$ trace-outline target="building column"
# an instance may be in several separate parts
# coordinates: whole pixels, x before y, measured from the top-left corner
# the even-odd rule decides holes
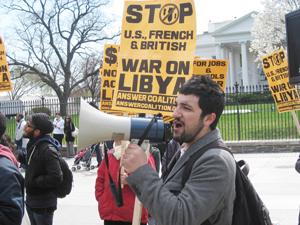
[[[216,44],[216,59],[220,59],[221,57],[221,44]]]
[[[221,47],[221,58],[219,59],[226,59],[226,49],[223,47]]]
[[[248,70],[247,59],[247,55],[246,42],[241,42],[241,46],[242,60],[242,72],[243,82],[243,86],[247,86],[249,85],[248,76]]]
[[[234,87],[234,84],[236,79],[234,71],[234,61],[233,54],[233,50],[230,50],[229,53],[229,68],[230,74],[229,72],[230,77],[230,81],[231,81],[229,85],[228,83],[228,86],[233,87]]]

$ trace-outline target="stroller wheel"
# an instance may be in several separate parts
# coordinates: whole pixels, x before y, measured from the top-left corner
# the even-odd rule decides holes
[[[89,171],[90,169],[90,167],[86,167],[86,170]]]
[[[91,166],[92,171],[95,167],[94,165],[91,165]]]
[[[76,171],[76,167],[72,167],[72,171]]]
[[[81,166],[77,166],[77,170],[80,170],[81,168]]]

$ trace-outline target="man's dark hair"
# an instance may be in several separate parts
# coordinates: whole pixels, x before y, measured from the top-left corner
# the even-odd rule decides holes
[[[216,118],[214,122],[210,126],[211,130],[215,129],[225,106],[225,95],[223,91],[217,83],[213,81],[211,77],[206,75],[201,75],[199,76],[194,76],[185,83],[180,90],[180,94],[187,95],[194,95],[200,98],[198,104],[202,111],[201,118],[203,118],[207,115],[212,113],[216,113]]]
[[[72,118],[68,115],[67,115],[64,120],[66,124],[67,121],[65,120],[68,118],[70,123],[74,123],[73,122]]]
[[[20,113],[16,115],[22,119],[24,118],[23,114]]]
[[[2,112],[1,110],[0,112],[0,137],[3,135],[6,130],[7,125],[6,121],[6,117],[5,116]]]
[[[9,134],[8,132],[7,134],[6,130],[3,135],[0,138],[0,144],[7,147],[15,154],[16,149],[17,150],[13,143]]]

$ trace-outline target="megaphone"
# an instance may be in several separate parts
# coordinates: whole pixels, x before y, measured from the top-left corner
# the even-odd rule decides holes
[[[151,118],[129,117],[123,117],[112,115],[102,112],[95,108],[91,106],[81,98],[81,104],[79,118],[79,124],[78,143],[77,148],[79,151],[87,147],[100,142],[112,140],[126,140],[139,139],[142,135],[151,121]],[[149,131],[145,138],[151,142],[155,142],[157,143],[170,141],[172,139],[171,130],[171,126],[168,122],[166,125],[162,119],[157,119]]]

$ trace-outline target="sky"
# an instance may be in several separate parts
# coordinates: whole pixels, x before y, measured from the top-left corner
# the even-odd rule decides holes
[[[206,1],[200,0],[194,0],[197,22],[197,34],[202,34],[203,32],[208,30],[208,22],[221,22],[223,21],[237,19],[253,11],[263,12],[263,6],[261,3],[262,0],[226,0],[228,1],[220,0],[210,0]],[[119,21],[117,24],[117,29],[121,27],[124,4],[124,0],[111,0],[112,8],[112,12],[115,14]],[[2,17],[2,21],[0,17],[0,35],[3,39],[3,35],[6,30],[2,28],[13,22],[12,18]],[[0,8],[0,14],[3,14],[3,9]],[[0,96],[4,95],[0,92]],[[110,11],[107,12],[110,13]]]
[[[214,22],[221,22],[226,20],[230,20],[237,19],[253,11],[263,12],[263,5],[261,4],[261,0],[226,0],[228,1],[220,0],[194,0],[195,10],[196,8],[197,26],[197,34],[201,34],[209,29],[207,25],[209,21]],[[114,0],[113,7],[114,11],[122,18],[124,4],[124,0]],[[120,3],[123,2],[123,4]]]

